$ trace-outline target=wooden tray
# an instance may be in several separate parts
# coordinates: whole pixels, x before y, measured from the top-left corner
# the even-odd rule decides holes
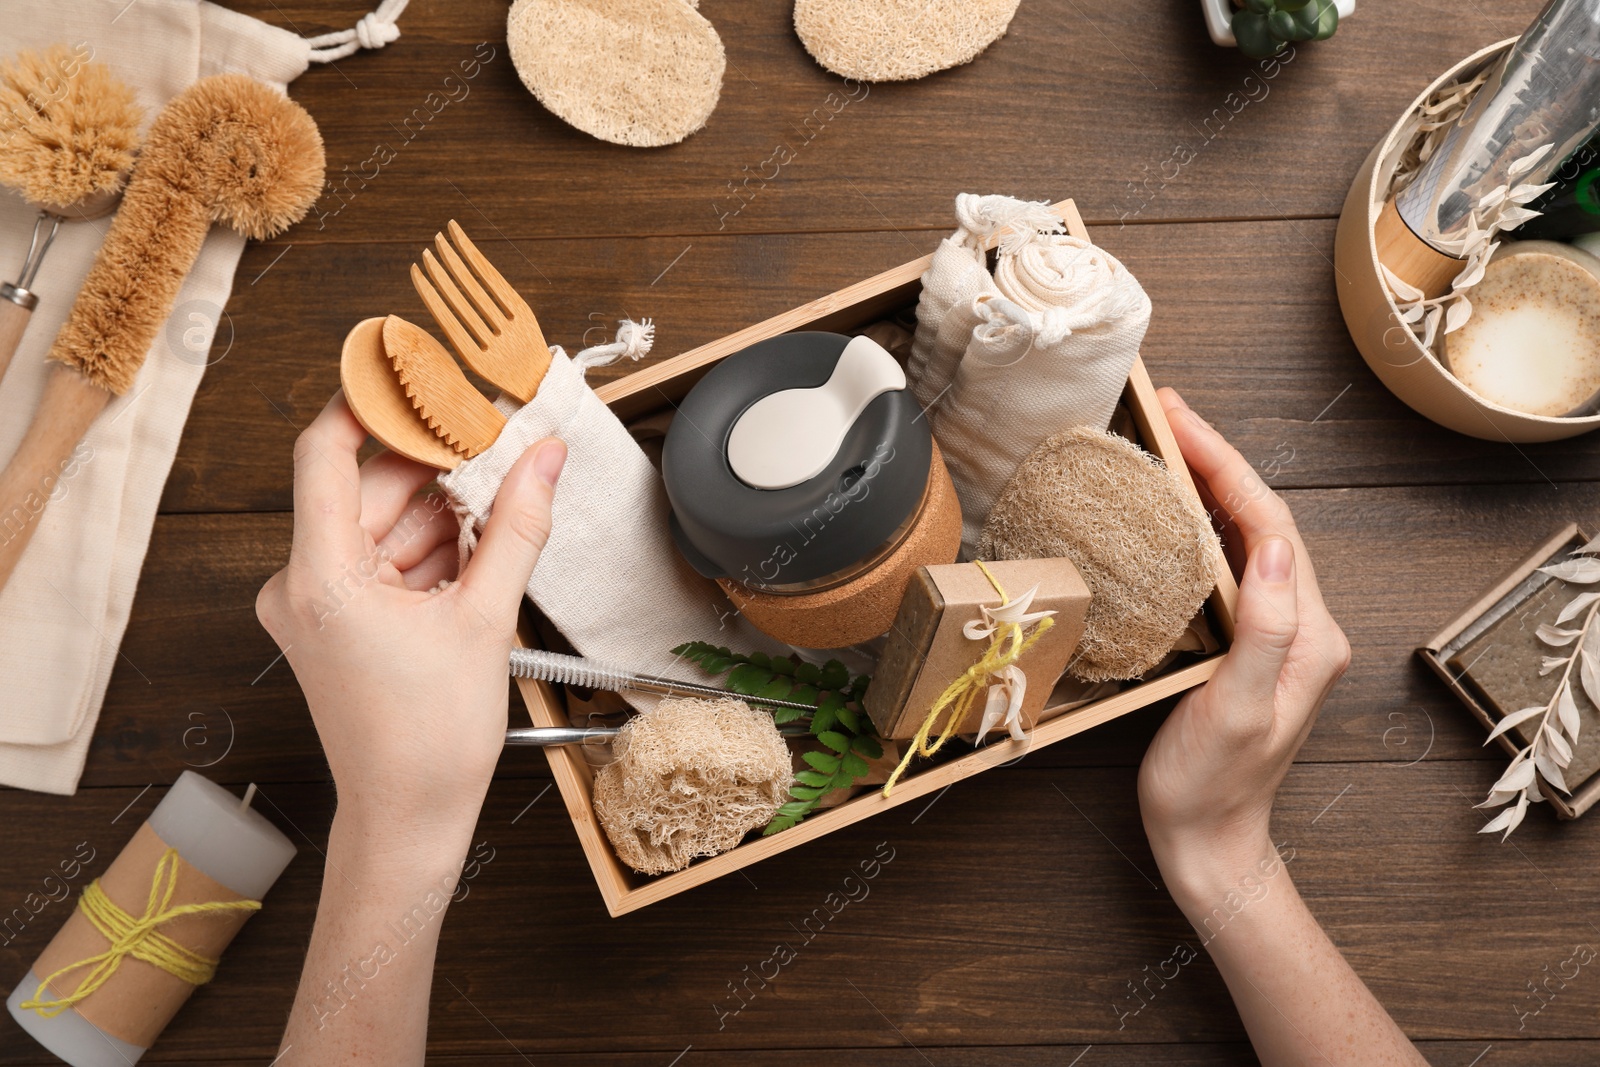
[[[1132,686],[1110,697],[1064,712],[1036,727],[1026,741],[996,741],[965,756],[929,766],[902,779],[889,799],[876,789],[812,815],[798,825],[770,837],[757,837],[724,854],[698,861],[682,871],[654,877],[637,874],[617,860],[591,804],[593,771],[576,749],[556,747],[544,750],[610,915],[617,916],[647,906],[894,807],[916,800],[992,767],[1016,761],[1032,749],[1054,743],[1198,685],[1212,676],[1232,636],[1238,586],[1224,561],[1219,561],[1219,582],[1207,604],[1223,643],[1223,652]],[[715,362],[756,342],[785,332],[806,329],[848,332],[916,304],[922,276],[932,261],[930,254],[598,388],[598,395],[626,423],[679,402]],[[1193,493],[1194,485],[1141,359],[1136,360],[1122,398],[1134,418],[1142,445],[1179,474]],[[561,694],[542,680],[517,680],[534,726],[569,725]],[[1073,235],[1088,239],[1088,234],[1072,200],[1055,205]],[[537,643],[531,625],[525,624],[518,636],[524,645]]]

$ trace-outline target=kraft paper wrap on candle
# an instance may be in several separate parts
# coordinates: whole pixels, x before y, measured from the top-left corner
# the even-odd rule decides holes
[[[106,983],[72,1007],[79,1015],[105,1033],[136,1046],[149,1047],[196,987],[188,982],[132,955],[124,957]],[[33,973],[42,979],[71,967],[47,985],[42,1000],[71,997],[94,965],[71,966],[101,956],[111,944],[79,906],[34,964]],[[111,902],[136,920],[145,914],[159,863],[169,847],[146,822],[98,882]],[[158,931],[182,947],[216,961],[252,912],[228,909],[179,916],[161,924]],[[195,904],[236,902],[245,899],[178,857],[175,891],[163,910]]]
[[[295,855],[294,845],[269,820],[249,807],[250,792],[242,798],[197,773],[184,771],[105,873],[86,890],[59,932],[7,999],[7,1009],[21,1028],[51,1052],[75,1067],[128,1067],[138,1061],[196,987],[211,979],[222,953]]]

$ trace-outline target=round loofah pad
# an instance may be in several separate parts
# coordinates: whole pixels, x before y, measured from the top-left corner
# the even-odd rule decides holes
[[[625,723],[613,744],[614,761],[595,772],[592,801],[597,815],[620,860],[646,875],[682,870],[696,857],[716,855],[737,846],[748,832],[766,825],[785,799],[793,774],[790,753],[770,714],[755,710],[738,699],[705,700],[672,696]]]
[[[755,591],[728,579],[717,580],[738,610],[757,628],[787,644],[803,648],[841,648],[885,634],[893,624],[907,586],[918,566],[954,562],[960,550],[962,516],[953,483],[936,442],[933,447],[927,493],[920,516],[898,547],[876,566],[843,584],[811,593],[781,594]]]
[[[1061,432],[1041,443],[1019,467],[1000,494],[985,524],[976,550],[979,558],[995,560],[1066,557],[1078,568],[1092,594],[1080,647],[1066,672],[1081,680],[1093,682],[1140,677],[1166,656],[1215,585],[1220,544],[1205,512],[1177,475],[1125,438],[1082,427]]]
[[[517,0],[509,10],[507,29],[510,56],[524,84],[545,107],[571,125],[604,141],[644,147],[677,143],[704,126],[718,101],[725,65],[724,45],[709,22],[686,0]]]
[[[911,80],[970,61],[1006,31],[1020,0],[972,0],[966,3],[929,3],[925,0],[795,0],[794,21],[797,34],[812,57],[825,68],[844,77],[870,82]]]

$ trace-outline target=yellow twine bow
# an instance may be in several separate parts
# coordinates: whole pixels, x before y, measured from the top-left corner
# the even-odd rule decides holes
[[[261,909],[260,901],[248,900],[169,906],[177,885],[179,854],[169,847],[157,863],[145,912],[136,919],[111,901],[96,878],[82,892],[77,905],[110,944],[108,950],[60,969],[42,981],[32,999],[22,1002],[18,1007],[36,1011],[43,1017],[52,1018],[86,999],[108,981],[126,957],[142,960],[192,985],[203,985],[213,977],[218,961],[184,947],[155,928],[182,916],[231,910],[254,911]],[[45,999],[48,986],[58,978],[82,967],[93,967],[74,992],[59,999]]]
[[[974,703],[991,675],[999,674],[1016,663],[1054,623],[1047,612],[1043,618],[1028,616],[1026,621],[995,620],[991,641],[984,654],[946,688],[934,702],[899,764],[883,786],[883,796],[889,797],[895,783],[916,755],[933,756],[967,718]],[[1011,603],[1006,591],[982,561],[974,561],[1000,595],[1002,608]],[[930,746],[928,738],[939,717],[948,707],[952,709],[941,733]],[[1025,633],[1029,622],[1035,623],[1031,634]]]

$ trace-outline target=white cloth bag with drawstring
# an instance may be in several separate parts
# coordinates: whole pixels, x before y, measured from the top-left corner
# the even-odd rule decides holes
[[[212,228],[133,385],[95,420],[58,483],[24,554],[0,594],[0,785],[63,794],[75,792],[113,668],[119,663],[137,679],[157,687],[182,681],[151,677],[119,651],[162,492],[246,242],[234,229]],[[201,77],[239,72],[282,90],[314,62],[343,58],[361,47],[380,47],[400,35],[394,23],[407,0],[387,0],[355,27],[309,39],[204,0],[0,0],[0,57],[61,43],[82,47],[133,90],[148,125],[167,102]],[[0,386],[0,465],[13,454],[40,401],[49,367],[45,356],[94,260],[109,220],[66,222],[49,250],[34,286],[42,297]],[[0,261],[4,278],[22,262],[37,212],[16,195],[0,189]],[[181,692],[167,692],[171,704],[181,704]]]
[[[563,439],[569,454],[555,490],[551,531],[525,592],[581,655],[639,673],[694,679],[697,669],[684,666],[670,650],[687,641],[704,641],[741,651],[788,651],[745,621],[718,585],[695,571],[676,549],[668,532],[670,507],[662,477],[623,424],[583,380],[586,369],[622,357],[637,359],[648,351],[650,334],[625,321],[615,344],[584,350],[571,359],[553,345],[551,363],[532,400],[521,407],[503,397],[496,404],[509,419],[491,447],[438,478],[463,525],[462,557],[465,562],[489,518],[502,482],[526,449],[549,435]],[[648,710],[661,698],[630,690],[619,694],[638,710]]]
[[[917,328],[908,367],[913,393],[926,411],[952,477],[963,511],[963,550],[969,558],[993,503],[1018,466],[1044,439],[1073,426],[1107,427],[1150,323],[1151,302],[1135,278],[1115,257],[1091,243],[1061,232],[1061,220],[1049,205],[999,196],[960,195],[955,203],[959,229],[940,245],[922,279]],[[998,232],[1001,236],[993,270],[988,267],[986,248]]]

